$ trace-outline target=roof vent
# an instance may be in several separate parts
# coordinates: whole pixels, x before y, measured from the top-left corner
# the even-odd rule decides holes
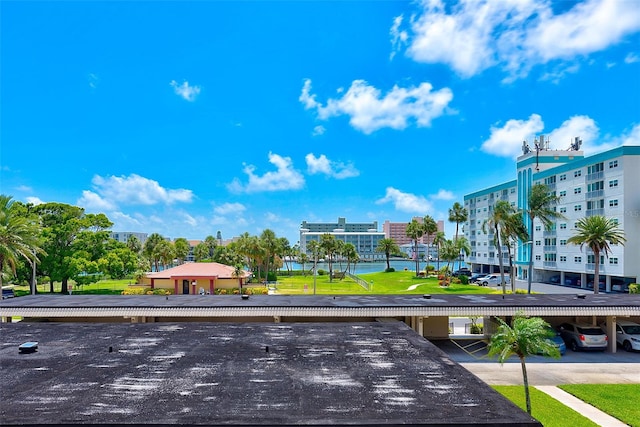
[[[586,294],[578,294],[575,296],[579,299],[584,299],[586,298]]]
[[[423,297],[425,299],[431,299],[431,295],[429,294],[424,294]]]

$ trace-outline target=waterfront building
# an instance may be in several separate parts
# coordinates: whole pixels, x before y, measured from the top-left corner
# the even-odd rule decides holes
[[[135,236],[139,240],[141,244],[144,244],[147,239],[148,235],[147,233],[135,232],[130,232],[114,231],[110,233],[110,237],[114,239],[119,242],[126,243],[131,236]]]
[[[412,239],[406,235],[406,229],[409,222],[391,222],[387,219],[383,224],[383,230],[385,237],[392,239],[400,246],[413,243]],[[431,245],[435,237],[435,233],[429,236],[422,236],[417,243]],[[444,221],[439,219],[436,223],[438,232],[444,232]],[[423,223],[424,217],[414,217],[414,219],[420,223]]]
[[[379,241],[386,237],[383,232],[378,231],[378,225],[377,221],[369,223],[347,223],[345,217],[339,217],[337,223],[310,223],[306,221],[302,221],[300,229],[300,249],[302,253],[311,254],[307,246],[310,241],[320,241],[322,234],[328,234],[332,235],[337,239],[354,245],[362,261],[377,261],[385,259],[385,254],[376,251]]]
[[[533,150],[523,143],[523,154],[516,159],[516,179],[465,195],[464,202],[470,216],[464,228],[464,233],[470,242],[471,254],[464,259],[475,272],[497,272],[499,263],[498,254],[493,234],[483,232],[482,227],[498,200],[506,200],[517,209],[524,211],[528,209],[528,196],[532,185],[540,183],[546,185],[561,198],[556,208],[565,218],[556,220],[550,229],[545,229],[540,220],[535,219],[533,241],[512,243],[513,260],[509,259],[506,245],[502,246],[503,262],[508,272],[511,260],[519,278],[527,279],[529,255],[533,250],[533,281],[570,285],[588,289],[593,287],[595,263],[594,255],[588,248],[570,244],[566,241],[575,233],[575,224],[579,218],[595,215],[603,215],[616,221],[624,232],[627,240],[625,245],[612,245],[612,252],[608,258],[601,254],[600,265],[600,289],[608,291],[627,291],[629,283],[636,283],[640,281],[640,198],[640,146],[621,146],[586,158],[580,148],[581,142],[577,137],[568,150],[551,150],[548,143],[541,135]],[[529,219],[525,216],[525,222],[530,228]]]

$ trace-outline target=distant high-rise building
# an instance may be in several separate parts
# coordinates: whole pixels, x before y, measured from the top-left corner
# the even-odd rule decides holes
[[[383,231],[385,235],[385,238],[391,238],[400,246],[413,243],[412,239],[406,235],[406,230],[409,222],[391,222],[387,219],[383,225]],[[421,237],[418,241],[419,244],[432,244],[435,234],[431,234],[433,235]],[[440,219],[437,223],[437,228],[438,232],[444,232],[444,221]],[[424,217],[414,217],[414,219],[420,223],[423,223]]]
[[[148,235],[147,233],[134,232],[130,232],[112,231],[109,236],[119,242],[126,243],[131,236],[135,236],[139,240],[141,244],[144,244],[147,239]]]

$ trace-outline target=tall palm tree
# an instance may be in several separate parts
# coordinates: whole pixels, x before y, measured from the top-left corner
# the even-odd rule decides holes
[[[147,239],[144,244],[143,249],[143,253],[150,262],[151,268],[155,267],[155,271],[159,271],[159,258],[156,256],[155,251],[156,246],[161,242],[165,240],[164,237],[157,233],[152,233]]]
[[[387,270],[390,270],[390,255],[397,253],[401,250],[400,249],[396,242],[390,238],[384,238],[379,241],[375,251],[379,252],[383,252],[386,258]]]
[[[507,216],[501,231],[501,236],[503,243],[505,243],[507,248],[508,254],[512,292],[515,292],[515,272],[513,264],[513,257],[511,252],[513,243],[520,241],[524,242],[528,241],[529,237],[527,229],[523,219],[522,212],[513,210],[513,213]]]
[[[550,229],[556,219],[564,218],[564,216],[556,211],[555,207],[561,198],[554,193],[544,184],[536,184],[531,187],[528,198],[528,208],[526,212],[530,220],[529,228],[529,232],[532,243],[529,249],[529,260],[527,277],[528,283],[528,294],[531,294],[531,289],[533,270],[533,250],[534,228],[534,220],[537,218],[542,222],[546,229]]]
[[[274,231],[270,229],[266,229],[261,232],[260,238],[260,242],[265,251],[264,256],[265,266],[267,281],[269,280],[269,273],[273,264],[275,255],[277,254],[279,242]]]
[[[595,258],[594,281],[594,294],[599,294],[599,278],[600,254],[603,253],[607,258],[611,251],[611,245],[623,245],[626,240],[624,236],[624,232],[619,228],[616,222],[601,215],[593,216],[582,218],[576,223],[576,233],[567,240],[568,243],[580,245],[582,251],[584,245],[590,248],[593,253]]]
[[[189,242],[186,238],[178,238],[173,242],[175,253],[175,255],[178,260],[178,264],[183,264],[186,260],[188,256],[191,249]]]
[[[4,195],[0,195],[0,287],[2,284],[2,275],[5,265],[9,265],[14,275],[16,274],[16,264],[19,258],[24,258],[32,266],[38,262],[37,254],[43,252],[38,241],[40,230],[38,223],[29,219],[28,216],[20,215],[17,208],[11,196]]]
[[[347,265],[344,272],[350,271],[351,262],[355,264],[359,259],[359,256],[357,252],[356,247],[351,243],[345,243],[342,249],[342,255],[347,259]]]
[[[510,326],[500,318],[496,318],[500,324],[496,331],[492,336],[488,347],[490,356],[498,355],[498,360],[502,365],[511,355],[516,355],[520,360],[523,376],[523,380],[525,391],[527,413],[531,414],[531,405],[528,384],[528,379],[525,360],[527,356],[538,354],[550,357],[560,358],[559,348],[548,339],[555,334],[554,333],[547,322],[540,318],[536,317],[526,317],[523,312],[518,312],[513,318]]]
[[[459,228],[459,224],[468,221],[468,213],[467,209],[458,202],[455,202],[451,209],[449,209],[449,218],[448,218],[450,222],[456,222],[456,227],[455,236],[454,240],[457,240],[458,236]]]
[[[327,233],[320,236],[320,241],[319,246],[323,251],[327,258],[329,269],[329,281],[332,282],[332,267],[333,259],[335,255],[338,247],[335,236]]]
[[[436,221],[430,216],[428,215],[423,218],[424,235],[425,233],[427,240],[427,252],[426,256],[427,264],[428,265],[430,250],[429,251],[430,244],[430,240],[431,236],[438,231]]]
[[[424,235],[424,229],[423,224],[419,223],[416,219],[412,219],[412,221],[407,225],[406,232],[407,237],[413,240],[414,244],[414,249],[413,254],[416,264],[416,277],[420,276],[419,275],[419,259],[418,242],[420,238]]]
[[[497,250],[502,289],[504,294],[506,294],[506,287],[504,275],[504,264],[502,254],[502,239],[503,229],[510,216],[515,213],[515,209],[510,205],[508,201],[502,200],[498,200],[487,218],[482,225],[482,229],[484,233],[487,233],[487,228],[492,229],[493,239],[493,243]]]
[[[446,239],[445,234],[444,232],[438,231],[434,237],[433,242],[434,245],[436,245],[437,255],[438,253],[437,261],[437,265],[436,270],[439,271],[440,267],[439,268],[440,258],[440,248],[442,244]]]
[[[135,235],[131,235],[127,240],[126,244],[129,249],[138,256],[141,253],[142,249],[142,245],[140,241]]]

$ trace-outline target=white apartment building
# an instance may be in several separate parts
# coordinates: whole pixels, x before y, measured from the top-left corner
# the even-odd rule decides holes
[[[126,243],[131,236],[135,236],[139,240],[141,244],[144,244],[148,236],[148,233],[132,232],[128,232],[114,231],[110,233],[110,237],[114,239],[119,242]]]
[[[300,235],[300,252],[309,254],[308,243],[313,240],[320,241],[320,237],[324,234],[331,234],[337,239],[354,245],[361,260],[367,261],[384,260],[385,254],[376,251],[379,241],[385,237],[384,233],[377,230],[378,226],[376,221],[369,223],[347,223],[345,218],[339,217],[337,223],[309,223],[306,221],[301,222]]]
[[[534,224],[533,240],[528,242],[517,242],[512,247],[514,267],[519,278],[527,279],[529,251],[533,251],[533,281],[563,284],[592,289],[595,264],[594,254],[587,248],[570,244],[566,241],[575,233],[575,224],[579,218],[594,215],[603,215],[616,221],[625,234],[626,245],[614,245],[609,258],[601,254],[600,267],[600,289],[608,291],[626,291],[628,284],[640,282],[640,146],[622,146],[587,157],[579,150],[581,142],[577,139],[569,150],[550,150],[548,142],[541,136],[534,151],[523,145],[523,155],[517,158],[517,176],[514,180],[469,194],[464,197],[465,206],[469,212],[469,220],[465,225],[464,232],[470,243],[473,252],[465,260],[475,272],[497,272],[499,263],[497,249],[493,244],[493,235],[482,231],[482,227],[497,200],[507,200],[517,209],[526,211],[529,191],[533,184],[544,183],[561,198],[556,208],[566,218],[556,220],[553,227],[547,231],[537,218]],[[502,246],[503,262],[508,272],[510,264],[506,246]],[[528,217],[525,222],[529,228]]]

